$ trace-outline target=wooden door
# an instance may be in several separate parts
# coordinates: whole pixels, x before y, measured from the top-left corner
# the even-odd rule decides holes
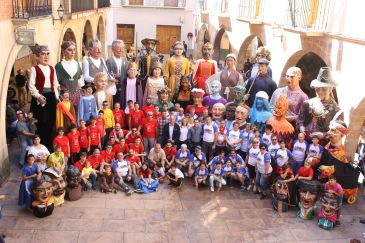
[[[168,54],[169,54],[170,47],[176,42],[176,41],[181,40],[181,26],[175,26],[161,25],[157,25],[156,38],[160,43],[157,47],[157,53]]]
[[[143,5],[143,0],[129,0],[129,5]]]
[[[123,41],[125,44],[127,50],[133,43],[134,45],[134,35],[135,25],[127,24],[117,24],[117,39],[123,40]]]

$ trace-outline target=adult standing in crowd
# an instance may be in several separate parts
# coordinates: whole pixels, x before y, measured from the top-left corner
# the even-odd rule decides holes
[[[308,96],[303,92],[299,85],[302,78],[302,72],[300,68],[296,67],[291,67],[286,71],[286,76],[287,86],[276,89],[272,96],[269,104],[271,111],[273,111],[275,104],[278,99],[282,94],[286,95],[287,100],[289,105],[289,108],[286,114],[286,119],[290,122],[295,123],[298,119],[299,113],[304,101],[308,100]]]
[[[18,90],[18,97],[19,105],[24,106],[27,102],[27,92],[26,88],[27,80],[27,71],[24,69],[20,69],[17,71],[17,75],[15,77],[15,83]]]
[[[113,98],[114,104],[117,102],[122,102],[121,98],[121,83],[126,80],[127,72],[128,61],[126,57],[125,56],[125,45],[123,41],[121,40],[116,40],[112,42],[112,48],[113,56],[106,60],[106,64],[107,68],[116,81],[117,92],[116,93]]]
[[[144,38],[141,42],[145,48],[146,50],[146,54],[139,57],[139,61],[138,65],[140,69],[139,72],[139,79],[141,80],[143,93],[144,93],[147,81],[147,79],[149,76],[152,70],[152,65],[157,62],[159,61],[159,57],[156,55],[155,50],[157,44],[159,44],[159,41],[153,38]]]
[[[248,103],[249,107],[252,107],[255,97],[256,93],[260,91],[265,91],[268,95],[270,99],[272,95],[277,88],[277,85],[268,74],[268,72],[269,60],[265,59],[266,58],[261,58],[258,62],[258,66],[259,70],[258,73],[259,74],[254,77],[249,79],[246,85],[247,94],[245,96],[245,100],[249,102]]]
[[[31,68],[29,82],[29,89],[32,96],[30,111],[34,113],[34,118],[38,120],[37,125],[37,130],[44,144],[49,150],[53,149],[52,143],[55,129],[56,111],[56,105],[59,95],[59,84],[55,70],[52,66],[49,65],[50,57],[50,53],[48,46],[42,45],[35,48],[35,53],[38,63],[39,64]]]
[[[170,140],[175,146],[179,140],[180,136],[180,128],[178,124],[177,125],[175,116],[170,116],[169,119],[169,123],[164,125],[163,132],[163,142],[162,146],[165,146],[168,140]]]
[[[64,41],[61,46],[62,54],[62,60],[58,63],[57,63],[55,67],[57,75],[58,80],[60,84],[61,88],[69,91],[69,98],[73,106],[76,107],[78,106],[81,94],[81,88],[84,84],[84,80],[82,74],[81,68],[79,64],[75,59],[76,51],[76,44],[72,41]]]

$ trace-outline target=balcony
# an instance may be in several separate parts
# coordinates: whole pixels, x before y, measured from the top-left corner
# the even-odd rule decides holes
[[[186,0],[121,0],[121,5],[124,7],[135,7],[164,8],[185,8],[186,6]]]
[[[94,5],[94,0],[71,0],[71,13],[81,12],[86,11],[93,10],[95,8]]]
[[[289,0],[286,13],[286,18],[285,25],[294,28],[294,29],[317,32],[324,32],[326,28],[330,9],[333,2],[332,0]]]
[[[110,7],[111,3],[110,5],[110,0],[98,0],[98,8],[103,8]]]
[[[33,18],[50,16],[52,13],[52,4],[51,0],[12,0],[13,16],[13,18],[19,20],[23,19],[27,20]]]

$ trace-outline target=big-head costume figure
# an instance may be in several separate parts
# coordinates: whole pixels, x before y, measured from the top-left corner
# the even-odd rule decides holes
[[[81,173],[80,172],[76,166],[70,165],[67,170],[66,175],[67,184],[66,191],[67,199],[71,201],[75,201],[81,199],[82,195],[81,177]]]
[[[287,212],[289,209],[289,189],[287,184],[284,180],[278,179],[273,185],[273,207],[274,211],[276,211],[280,213]]]
[[[53,187],[51,182],[51,178],[46,175],[42,175],[39,179],[34,179],[33,186],[33,191],[34,199],[32,203],[33,213],[35,216],[41,218],[46,217],[52,214],[54,209]]]
[[[61,175],[52,168],[50,167],[51,168],[47,168],[43,173],[51,178],[50,182],[52,183],[53,188],[53,192],[54,206],[58,206],[63,204],[64,203],[66,183],[62,175]]]
[[[321,209],[318,213],[318,223],[317,223],[319,227],[328,230],[332,230],[334,227],[336,223],[338,215],[338,211],[340,208],[340,198],[336,194],[325,192],[321,198],[320,197],[321,205]]]
[[[319,182],[314,180],[297,180],[297,185],[299,193],[300,200],[299,205],[299,211],[297,212],[297,216],[301,218],[306,220],[309,219],[309,220],[314,218],[315,214],[315,205],[317,200],[320,193],[323,189],[323,185]]]

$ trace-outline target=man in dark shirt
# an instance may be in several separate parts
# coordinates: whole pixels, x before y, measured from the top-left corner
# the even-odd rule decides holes
[[[245,99],[248,103],[249,106],[252,107],[255,97],[256,93],[260,91],[265,91],[269,96],[269,101],[273,93],[277,88],[277,85],[267,73],[269,62],[266,58],[261,58],[258,62],[259,67],[259,71],[257,76],[249,79],[246,86],[247,94],[245,95]]]

